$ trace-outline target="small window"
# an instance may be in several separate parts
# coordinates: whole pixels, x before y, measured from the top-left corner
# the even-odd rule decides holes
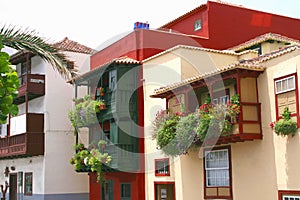
[[[284,195],[283,198],[283,200],[300,200],[300,196],[288,195]]]
[[[197,19],[194,23],[194,31],[197,31],[202,29],[202,21],[200,18],[198,21]]]
[[[109,88],[110,90],[114,90],[116,86],[117,82],[117,71],[115,70],[111,70],[113,71],[109,71]]]
[[[126,199],[126,200],[131,198],[131,184],[129,183],[121,183],[121,200]]]
[[[25,173],[25,180],[24,187],[25,185],[24,190],[24,195],[31,196],[32,194],[33,186],[32,181],[33,183],[33,173]]]
[[[169,162],[169,158],[164,158],[166,159],[159,159],[155,160],[155,175],[158,176],[170,176],[170,169]]]
[[[278,80],[275,81],[275,84],[276,94],[278,94],[290,91],[295,90],[295,76],[292,76]]]

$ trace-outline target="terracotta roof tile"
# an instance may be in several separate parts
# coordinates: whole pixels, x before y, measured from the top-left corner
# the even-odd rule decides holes
[[[300,46],[296,45],[290,45],[292,46],[287,46],[277,50],[271,52],[248,60],[246,60],[240,61],[244,64],[260,64],[267,61],[280,56],[294,51],[298,49],[300,49]]]
[[[218,68],[214,70],[204,73],[202,73],[198,75],[170,85],[154,90],[154,96],[159,95],[164,93],[175,89],[188,84],[207,78],[221,73],[235,69],[246,69],[256,71],[264,71],[264,69],[262,66],[253,64],[247,64],[249,63],[244,64],[237,61],[237,62],[231,64],[223,67]]]
[[[290,38],[285,36],[279,35],[281,34],[270,33],[266,33],[266,34],[259,36],[241,44],[234,47],[227,49],[230,50],[235,51],[239,51],[247,48],[252,46],[269,40],[273,40],[281,42],[293,44],[297,44],[300,45],[300,41],[295,39]]]
[[[145,62],[146,62],[152,59],[160,56],[173,51],[181,48],[188,49],[203,51],[208,52],[224,54],[229,55],[237,55],[235,56],[241,55],[247,53],[252,50],[238,53],[234,52],[236,51],[228,50],[218,50],[206,48],[192,46],[184,45],[178,45],[171,48],[157,54],[142,61]]]
[[[95,50],[84,45],[80,44],[65,37],[62,41],[53,44],[53,45],[61,50],[66,51],[68,51],[80,53],[91,54],[95,52]]]
[[[292,46],[288,46],[263,55],[258,57],[246,60],[242,60],[236,61],[236,62],[226,66],[221,67],[212,71],[200,74],[177,83],[172,84],[155,90],[153,96],[156,96],[175,89],[180,87],[200,80],[228,71],[235,69],[246,69],[256,71],[264,71],[264,67],[261,65],[262,63],[272,59],[288,53],[292,52],[296,50],[300,50],[300,46],[294,45]]]

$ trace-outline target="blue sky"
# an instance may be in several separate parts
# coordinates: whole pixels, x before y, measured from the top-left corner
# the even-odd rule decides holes
[[[24,28],[28,27],[37,31],[43,36],[57,42],[67,36],[71,39],[91,47],[95,48],[107,40],[116,35],[132,30],[135,21],[149,22],[151,28],[156,28],[189,11],[202,4],[206,3],[206,0],[154,0],[150,1],[140,0],[111,0],[107,1],[95,0],[82,1],[60,0],[43,1],[33,0],[2,0],[0,10],[0,25],[11,24]],[[237,4],[249,8],[278,14],[296,18],[300,18],[300,0],[226,0],[226,2]]]

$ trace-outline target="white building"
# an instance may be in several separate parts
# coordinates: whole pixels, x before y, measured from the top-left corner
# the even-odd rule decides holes
[[[9,184],[9,188],[6,195],[11,200],[33,199],[38,200],[63,199],[82,200],[88,198],[88,177],[75,172],[69,160],[74,152],[72,148],[74,141],[73,129],[68,119],[68,112],[72,106],[73,89],[72,85],[68,84],[51,65],[32,53],[19,51],[11,56],[11,63],[15,65],[19,76],[21,85],[18,96],[14,101],[19,107],[19,114],[9,119],[9,124],[1,126],[0,139],[0,185],[4,185],[7,180]],[[89,58],[93,50],[66,38],[55,44],[59,48],[64,52],[69,60],[78,68],[80,73],[85,72],[89,69]]]

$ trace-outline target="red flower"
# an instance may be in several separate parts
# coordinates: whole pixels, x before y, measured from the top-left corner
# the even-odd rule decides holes
[[[272,129],[274,128],[275,124],[275,122],[272,122],[269,124]]]
[[[199,111],[208,112],[209,111],[210,105],[210,104],[205,103],[201,105],[199,109],[201,110]]]

